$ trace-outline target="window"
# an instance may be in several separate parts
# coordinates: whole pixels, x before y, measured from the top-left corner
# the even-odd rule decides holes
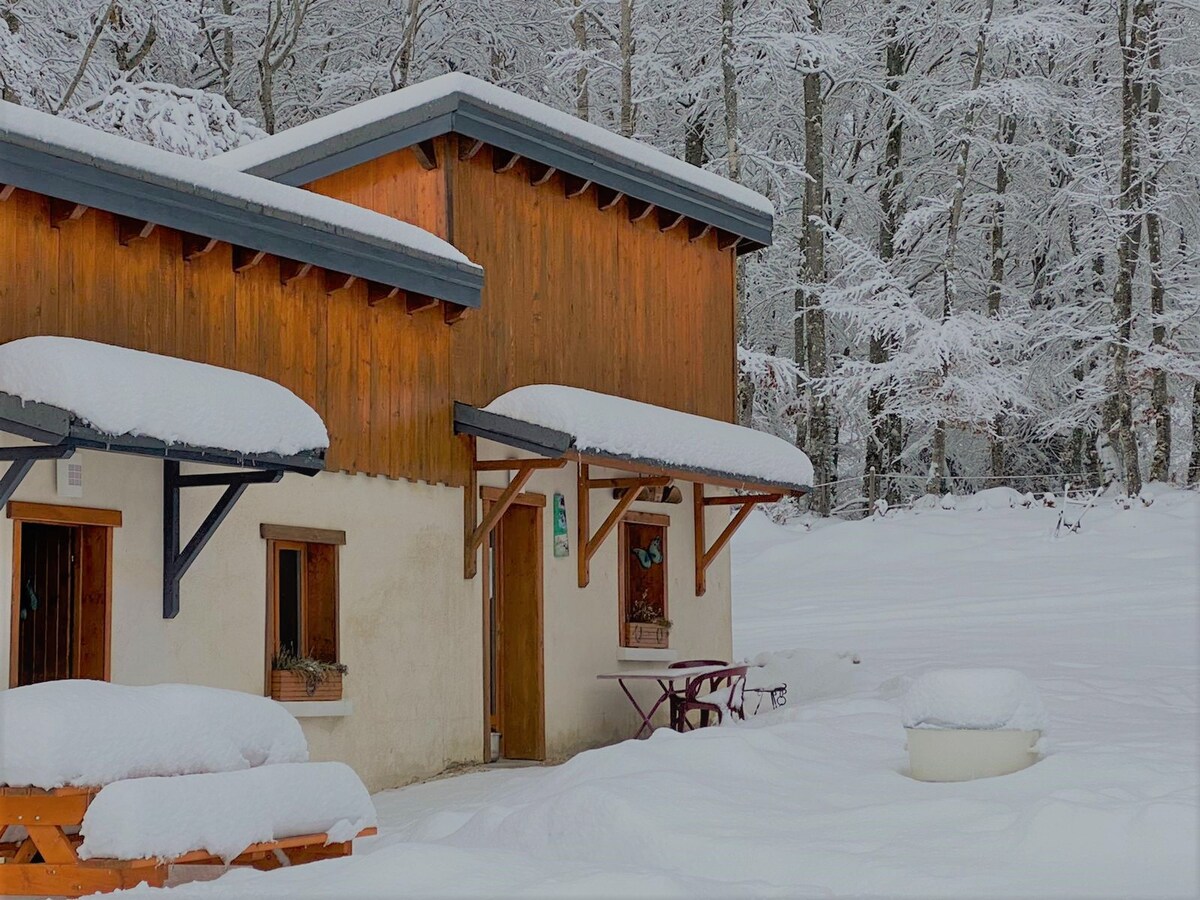
[[[665,648],[669,647],[668,580],[667,537],[669,517],[657,514],[630,512],[625,515],[620,526],[619,548],[620,562],[621,646],[637,648]]]
[[[260,532],[267,541],[268,557],[268,609],[267,620],[268,692],[278,700],[335,700],[341,698],[341,677],[345,668],[340,666],[338,634],[338,549],[345,541],[345,532],[264,524]]]

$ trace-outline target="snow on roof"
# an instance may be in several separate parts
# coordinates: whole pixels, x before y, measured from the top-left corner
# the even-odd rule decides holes
[[[295,394],[274,382],[239,371],[75,338],[41,336],[19,339],[0,346],[0,391],[29,402],[39,402],[66,410],[91,427],[106,434],[149,437],[167,443],[253,454],[273,453],[285,456],[328,448],[328,433],[319,415]]]
[[[573,438],[574,449],[582,453],[659,463],[691,470],[732,476],[750,482],[806,488],[812,485],[813,469],[809,457],[793,445],[773,435],[718,420],[578,388],[544,384],[521,387],[505,393],[484,407],[484,411],[567,433]]]
[[[453,245],[416,226],[355,205],[214,164],[212,160],[194,160],[38,111],[0,100],[0,140],[43,152],[48,151],[87,165],[131,175],[144,182],[202,197],[236,201],[248,210],[305,226],[361,240],[385,250],[400,250],[479,269]]]
[[[463,73],[449,73],[355,105],[213,157],[213,161],[242,171],[251,171],[288,156],[298,156],[301,165],[330,152],[375,139],[386,133],[391,121],[426,106],[436,106],[439,113],[450,113],[459,100],[466,98],[483,107],[522,118],[566,140],[601,154],[617,157],[638,168],[769,216],[774,214],[773,204],[768,198],[723,177],[680,160],[640,142],[616,134],[571,115]]]

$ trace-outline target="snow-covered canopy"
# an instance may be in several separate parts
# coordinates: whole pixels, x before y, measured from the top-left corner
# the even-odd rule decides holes
[[[812,485],[813,467],[807,455],[781,438],[737,425],[606,394],[558,385],[531,385],[508,391],[486,406],[483,411],[567,434],[573,449],[582,454],[641,463],[756,486],[781,487],[790,490],[806,490]]]
[[[575,149],[583,159],[615,161],[659,179],[768,217],[773,216],[774,206],[768,198],[719,175],[684,162],[643,143],[620,135],[551,107],[466,74],[457,72],[442,75],[355,105],[213,157],[214,162],[241,171],[274,177],[279,173],[301,168],[325,157],[355,147],[363,147],[413,125],[453,116],[462,101],[469,101],[474,109],[492,113],[537,131],[538,136]],[[602,165],[594,174],[596,182],[605,184]],[[463,130],[464,124],[455,120],[453,130]]]
[[[238,454],[278,454],[282,456],[325,450],[330,440],[320,416],[300,398],[277,383],[239,371],[75,338],[40,336],[21,339],[0,345],[0,391],[26,402],[42,403],[67,411],[85,425],[106,435],[147,437],[170,444],[229,451]]]
[[[240,770],[265,765],[307,762],[307,742],[297,720],[274,700],[237,691],[182,684],[128,686],[90,680],[58,680],[0,691],[0,785],[45,787],[105,785],[125,779]]]

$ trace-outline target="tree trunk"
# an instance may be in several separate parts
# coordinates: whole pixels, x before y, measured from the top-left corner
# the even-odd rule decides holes
[[[1005,240],[1005,197],[1009,180],[1006,161],[1003,155],[1005,148],[1011,145],[1015,139],[1016,127],[1016,117],[1001,116],[999,140],[1000,153],[996,167],[996,198],[994,203],[990,242],[990,276],[987,298],[987,313],[990,318],[999,318],[1002,302],[1006,259]],[[1008,475],[1005,454],[1004,432],[1005,418],[1001,412],[993,420],[989,443],[992,476],[998,480]]]
[[[1147,131],[1147,171],[1144,188],[1146,212],[1145,223],[1150,284],[1150,307],[1152,319],[1152,344],[1161,353],[1165,348],[1167,336],[1164,320],[1166,292],[1162,268],[1162,223],[1156,207],[1161,121],[1161,89],[1159,74],[1162,67],[1160,29],[1156,5],[1150,4],[1150,25],[1147,31],[1148,54]],[[1155,429],[1155,444],[1148,476],[1151,481],[1167,482],[1169,476],[1172,432],[1171,401],[1168,388],[1168,373],[1160,365],[1153,368],[1150,413]]]
[[[1120,40],[1122,121],[1118,208],[1124,226],[1118,241],[1112,308],[1113,336],[1109,344],[1111,367],[1109,387],[1113,409],[1109,437],[1119,460],[1121,479],[1128,495],[1140,494],[1142,484],[1138,452],[1133,427],[1133,407],[1128,375],[1128,367],[1133,317],[1132,288],[1142,231],[1142,217],[1133,215],[1133,211],[1141,197],[1140,183],[1135,174],[1136,136],[1141,104],[1141,91],[1135,75],[1143,46],[1140,18],[1141,2],[1134,8],[1132,23],[1130,17],[1129,0],[1119,0],[1118,19],[1118,35]]]
[[[588,71],[586,63],[581,63],[576,72],[576,116],[585,121],[589,121],[590,115],[590,103],[588,79]],[[572,27],[577,47],[581,54],[586,54],[589,48],[589,44],[586,17],[585,13],[581,7],[581,0],[574,0],[577,11],[572,20]]]
[[[1193,442],[1191,456],[1188,471],[1188,484],[1200,484],[1200,378],[1193,385],[1192,408],[1192,434]]]
[[[740,167],[738,137],[738,97],[734,59],[734,13],[736,0],[720,0],[721,28],[721,65],[727,149],[727,166],[729,177],[734,181],[740,181]]]
[[[822,226],[826,219],[825,202],[825,175],[822,79],[820,72],[808,72],[803,79],[803,87],[806,183],[803,202],[804,224],[804,256],[802,265],[804,334],[808,377],[811,381],[824,378],[828,373],[828,355],[825,316],[820,297],[820,286],[825,282],[825,234]],[[832,432],[829,399],[819,390],[813,390],[810,385],[806,448],[813,464],[815,486],[809,507],[824,517],[829,514],[832,503],[832,490],[826,484],[834,480],[831,449]],[[822,27],[820,4],[815,2],[810,8],[810,22],[814,33],[819,33]]]
[[[880,178],[880,196],[881,218],[878,241],[880,258],[887,264],[894,258],[894,237],[903,214],[902,202],[898,195],[901,182],[901,169],[903,145],[903,118],[898,112],[895,102],[891,100],[887,119],[885,151]],[[899,416],[893,412],[886,412],[890,392],[887,388],[871,389],[867,399],[867,410],[870,432],[867,438],[863,473],[876,472],[887,475],[897,471],[902,448]],[[900,88],[900,79],[907,69],[907,48],[897,37],[896,14],[889,9],[886,30],[885,62],[888,93],[894,96]],[[881,365],[889,360],[896,341],[895,335],[872,333],[869,342],[869,361],[874,365]],[[890,503],[899,503],[899,483],[894,479],[885,479],[886,500]]]
[[[965,198],[972,130],[976,113],[975,105],[970,104],[964,116],[963,132],[956,149],[956,177],[951,200],[945,252],[943,258],[943,321],[948,321],[957,307],[957,249]],[[927,494],[944,492],[947,474],[946,455],[946,434],[948,423],[944,417],[935,424],[929,475],[926,487]],[[971,92],[977,91],[981,83],[987,44],[987,31],[993,14],[994,0],[987,0],[977,34]],[[948,377],[950,363],[948,359],[943,365],[943,377]]]
[[[422,12],[421,5],[423,0],[409,0],[405,28],[396,60],[392,68],[392,89],[397,90],[408,86],[414,54],[416,36]]]
[[[631,137],[634,133],[636,125],[636,112],[632,96],[632,67],[635,48],[633,29],[634,0],[620,0],[620,55],[621,59],[620,80],[620,90],[619,129],[622,136]]]

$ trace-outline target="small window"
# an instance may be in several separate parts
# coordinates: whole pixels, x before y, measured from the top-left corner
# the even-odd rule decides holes
[[[621,523],[619,546],[621,558],[621,646],[637,648],[668,648],[671,623],[668,612],[668,578],[667,535],[669,520],[666,516],[642,513],[628,513]]]
[[[267,537],[269,580],[268,617],[269,694],[279,700],[328,700],[341,698],[341,675],[345,673],[339,655],[338,628],[338,550],[345,537],[342,532],[263,525],[263,536]]]

